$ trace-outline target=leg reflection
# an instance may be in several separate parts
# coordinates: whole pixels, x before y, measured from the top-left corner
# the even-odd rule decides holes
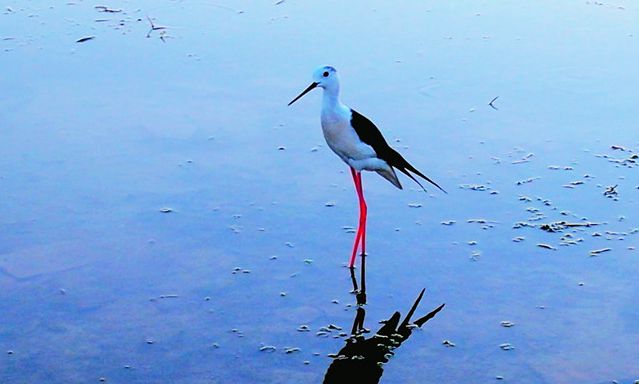
[[[390,318],[382,322],[382,327],[373,335],[367,338],[366,334],[371,332],[364,326],[365,316],[366,293],[365,272],[365,257],[362,257],[362,268],[359,287],[353,267],[350,272],[354,292],[357,298],[357,307],[350,337],[345,340],[345,346],[336,354],[332,356],[334,360],[329,367],[324,378],[324,384],[333,384],[349,382],[355,382],[363,384],[371,384],[378,383],[383,373],[384,366],[394,354],[397,349],[411,336],[413,329],[421,327],[443,309],[444,303],[419,319],[412,321],[413,316],[418,308],[425,291],[423,288],[402,322],[400,311],[395,311]]]

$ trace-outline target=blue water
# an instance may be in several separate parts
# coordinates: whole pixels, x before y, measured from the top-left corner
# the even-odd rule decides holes
[[[328,63],[340,71],[344,102],[372,119],[404,157],[450,192],[425,194],[404,178],[402,192],[375,174],[363,175],[369,210],[366,327],[375,330],[397,310],[404,316],[422,288],[427,288],[416,317],[446,302],[445,308],[401,345],[384,368],[381,383],[494,382],[498,376],[515,383],[631,383],[639,378],[639,217],[639,178],[631,157],[639,152],[638,119],[639,5],[634,2],[405,2],[303,2],[115,1],[106,3],[9,0],[0,12],[0,383],[48,382],[170,383],[319,383],[347,337],[317,337],[318,329],[333,323],[349,333],[357,311],[347,263],[357,221],[357,200],[347,168],[325,145],[319,127],[319,90],[286,108],[286,104],[310,83],[313,68]],[[599,224],[546,233],[539,225],[558,222]],[[163,29],[151,30],[147,16]],[[94,5],[104,5],[117,12],[103,12]]]

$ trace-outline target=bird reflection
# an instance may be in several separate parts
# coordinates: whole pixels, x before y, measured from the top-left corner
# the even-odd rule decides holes
[[[403,321],[399,311],[395,311],[389,319],[382,322],[381,328],[367,339],[366,334],[370,334],[370,330],[364,327],[366,298],[365,259],[363,255],[361,266],[360,287],[357,281],[354,268],[350,269],[352,283],[358,305],[350,337],[345,340],[346,345],[336,354],[330,356],[334,359],[326,372],[323,383],[332,384],[352,382],[353,377],[357,378],[357,383],[366,384],[378,383],[383,373],[384,364],[393,356],[395,351],[411,336],[413,329],[419,328],[442,310],[445,304],[441,305],[425,315],[413,321],[411,320],[426,290],[422,289]]]

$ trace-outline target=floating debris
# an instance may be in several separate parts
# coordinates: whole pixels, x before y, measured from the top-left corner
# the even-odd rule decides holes
[[[542,243],[538,243],[537,246],[541,248],[552,250],[556,250],[556,248],[550,245]]]
[[[166,31],[167,27],[161,26],[156,26],[153,21],[148,15],[147,18],[148,22],[149,20],[150,25],[150,29],[145,37],[150,38],[153,31],[160,30],[160,38],[161,38],[163,42],[165,42],[164,38],[164,34]]]
[[[617,145],[613,145],[612,144],[611,149],[615,150],[628,151],[625,147]]]
[[[521,159],[513,161],[512,160],[512,164],[518,164],[530,162],[532,160],[530,160],[534,155],[533,153],[529,153]]]
[[[615,189],[619,186],[617,185],[613,185],[615,186],[611,186],[607,187],[603,194],[605,196],[609,198],[612,198],[618,195],[618,191]]]
[[[164,295],[160,295],[159,298],[162,299],[177,298],[180,296],[176,294],[166,294]]]
[[[298,332],[310,332],[310,327],[307,325],[300,325],[297,329]]]
[[[450,226],[455,224],[457,222],[454,220],[447,220],[449,221],[444,221],[440,223],[443,225]]]
[[[588,253],[590,253],[590,256],[596,256],[602,253],[603,253],[611,251],[611,248],[604,248],[600,249],[592,250]]]
[[[520,236],[513,238],[512,241],[515,242],[521,242],[525,240],[525,237],[521,236]]]
[[[498,96],[494,97],[488,104],[489,106],[495,110],[498,110],[498,108],[494,106],[494,102],[500,97]]]
[[[466,189],[476,191],[487,191],[491,188],[481,184],[461,184],[459,187],[462,189]]]
[[[164,207],[159,210],[162,213],[169,213],[173,212],[173,209],[169,207]]]
[[[354,233],[356,232],[356,228],[351,226],[343,226],[342,229],[347,233]]]
[[[95,36],[85,36],[87,37],[83,37],[77,40],[76,39],[76,43],[82,43],[90,40],[95,39]]]
[[[521,185],[529,183],[531,183],[536,180],[540,179],[540,177],[532,177],[527,179],[519,181],[516,182],[516,185]]]
[[[513,322],[505,320],[506,321],[501,321],[500,324],[503,327],[509,328],[514,326],[515,324]]]
[[[422,207],[422,204],[420,203],[410,203],[407,205],[411,208],[418,208]]]
[[[263,345],[265,346],[261,346],[259,349],[260,352],[272,352],[276,351],[277,348],[275,346],[269,345]]]
[[[509,343],[504,343],[499,345],[500,349],[504,350],[505,351],[513,350],[515,348]]]
[[[297,347],[286,347],[285,349],[285,353],[288,354],[292,354],[292,353],[301,351],[301,349]]]
[[[94,6],[94,8],[100,12],[111,13],[118,13],[122,12],[122,9],[118,9],[112,8],[105,6],[101,5]]]
[[[455,343],[449,340],[444,340],[442,341],[442,345],[443,345],[447,347],[455,347],[456,345]]]
[[[563,221],[559,221],[540,225],[539,228],[544,231],[553,233],[554,232],[560,232],[567,228],[578,227],[590,227],[594,226],[601,225],[601,223],[591,222],[578,222],[574,223]]]
[[[334,201],[330,201],[328,202],[327,202],[323,205],[326,207],[334,207],[336,203]]]

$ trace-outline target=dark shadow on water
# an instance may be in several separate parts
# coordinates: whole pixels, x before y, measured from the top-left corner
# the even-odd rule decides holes
[[[328,384],[334,384],[352,381],[353,376],[357,377],[357,383],[368,384],[379,383],[383,373],[384,366],[394,354],[397,349],[411,336],[413,329],[419,328],[442,310],[445,304],[443,304],[416,320],[411,320],[419,305],[426,289],[422,289],[406,316],[402,321],[400,311],[396,311],[386,320],[379,323],[383,324],[377,332],[367,337],[372,332],[364,326],[366,311],[364,306],[367,304],[365,270],[365,257],[362,257],[360,283],[359,287],[354,268],[350,270],[353,288],[357,301],[357,308],[350,337],[345,340],[346,345],[337,353],[331,356],[333,360],[325,375],[323,383]]]

